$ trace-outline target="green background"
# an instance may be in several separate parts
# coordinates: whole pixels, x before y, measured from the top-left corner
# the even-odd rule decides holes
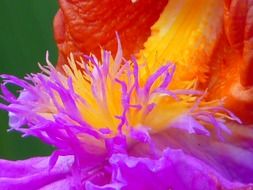
[[[55,63],[57,56],[57,51],[53,37],[53,29],[52,24],[53,18],[58,9],[56,0],[0,0],[0,74],[5,73],[16,75],[22,78],[25,74],[38,71],[37,62],[45,63],[45,58],[46,50],[49,50],[51,61]],[[17,160],[18,159],[24,159],[32,156],[49,155],[53,148],[45,145],[38,140],[30,137],[28,138],[22,138],[21,134],[13,132],[7,133],[8,121],[7,113],[0,110],[0,158]]]

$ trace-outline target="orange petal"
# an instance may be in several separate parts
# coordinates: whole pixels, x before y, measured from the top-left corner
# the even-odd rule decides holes
[[[226,3],[225,26],[227,37],[231,47],[235,49],[242,57],[243,62],[240,66],[240,81],[242,85],[246,87],[253,86],[253,77],[251,76],[253,72],[253,0],[231,0]]]
[[[103,0],[105,1],[97,0],[59,0],[60,9],[56,16],[54,21],[55,37],[59,50],[59,64],[64,63],[66,58],[69,54],[71,52],[78,56],[84,53],[88,54],[91,52],[97,55],[100,55],[100,47],[111,50],[115,54],[117,46],[115,32],[119,32],[124,50],[124,57],[128,58],[131,54],[136,53],[142,48],[144,43],[150,35],[151,32],[150,27],[156,22],[168,0],[139,0],[133,4],[130,0]]]
[[[244,123],[252,123],[253,121],[253,71],[253,6],[252,0],[230,0],[225,2],[225,13],[224,17],[225,23],[225,31],[221,38],[221,39],[212,59],[213,64],[211,76],[209,84],[209,98],[212,99],[226,97],[224,105],[232,111],[242,119]]]
[[[246,123],[252,123],[253,121],[253,65],[253,0],[231,0],[227,7],[227,13],[225,17],[226,29],[226,33],[230,44],[233,49],[241,56],[238,62],[238,80],[231,86],[230,91],[231,95],[228,98],[226,102],[227,106],[233,111],[239,115],[242,120]]]

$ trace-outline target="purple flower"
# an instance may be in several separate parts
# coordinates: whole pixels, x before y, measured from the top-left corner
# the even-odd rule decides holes
[[[48,60],[46,66],[40,66],[42,72],[28,75],[23,79],[8,75],[1,75],[3,82],[1,86],[2,98],[7,104],[0,104],[0,108],[8,111],[10,118],[10,130],[20,131],[24,136],[34,136],[51,145],[56,149],[50,157],[41,157],[20,161],[12,161],[0,160],[0,189],[9,190],[36,189],[54,189],[118,190],[166,190],[170,189],[177,190],[253,189],[253,142],[252,129],[240,126],[240,121],[230,112],[222,107],[222,101],[205,102],[205,93],[195,90],[193,83],[183,90],[170,88],[170,84],[176,67],[171,63],[164,64],[157,71],[149,71],[147,65],[138,63],[135,59],[129,60],[123,60],[121,47],[119,42],[118,52],[114,60],[109,51],[103,51],[101,62],[93,55],[83,57],[78,61],[70,56],[69,65],[65,65],[62,72],[57,71]],[[15,97],[7,88],[8,84],[16,85],[22,89],[19,96]]]

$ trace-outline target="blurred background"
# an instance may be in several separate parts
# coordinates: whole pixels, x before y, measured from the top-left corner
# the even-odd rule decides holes
[[[58,9],[57,4],[57,0],[0,0],[0,74],[5,73],[19,76],[23,78],[25,74],[38,71],[37,63],[39,62],[43,64],[45,63],[45,55],[47,50],[49,51],[51,62],[55,63],[57,58],[57,51],[53,36],[53,29],[52,24],[53,18]],[[42,143],[38,140],[30,137],[22,139],[21,134],[13,132],[7,133],[8,123],[8,117],[7,113],[0,110],[0,158],[10,159],[14,160],[27,158],[32,156],[49,155],[53,148]]]

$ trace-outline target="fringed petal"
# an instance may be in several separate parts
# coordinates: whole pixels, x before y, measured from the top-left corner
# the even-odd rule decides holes
[[[110,158],[110,162],[113,167],[113,171],[112,181],[115,183],[121,183],[124,187],[120,189],[128,190],[133,189],[143,190],[152,189],[160,190],[169,189],[181,190],[179,189],[190,189],[199,190],[206,189],[210,190],[223,189],[241,189],[252,188],[253,184],[245,185],[242,183],[229,181],[212,168],[200,160],[192,156],[186,154],[181,150],[176,150],[168,148],[164,152],[160,159],[154,160],[149,158],[133,157],[129,157],[128,155],[120,154],[115,154]],[[115,190],[119,188],[117,188],[110,188]]]
[[[59,186],[63,184],[65,185],[60,187],[63,189],[71,189],[72,183],[71,169],[73,161],[73,156],[67,157],[60,157],[57,163],[53,169],[49,171],[48,164],[49,166],[49,157],[42,157],[32,158],[27,160],[17,161],[12,161],[0,160],[0,189],[7,190],[15,190],[28,189],[32,190],[41,189],[60,189]]]

